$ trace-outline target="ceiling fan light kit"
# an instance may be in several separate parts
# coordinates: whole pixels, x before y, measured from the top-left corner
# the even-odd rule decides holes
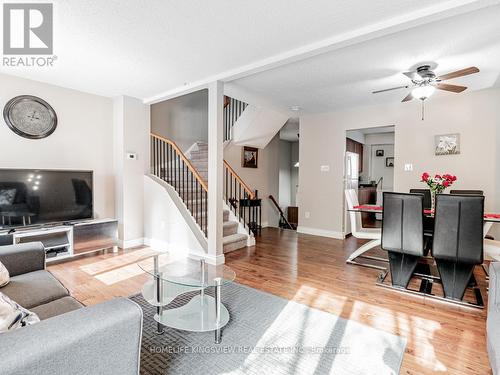
[[[417,99],[424,100],[428,98],[435,92],[436,88],[430,84],[426,85],[419,86],[413,89],[411,93],[413,98]]]
[[[431,69],[431,65],[423,65],[418,67],[415,71],[404,72],[403,74],[411,80],[411,85],[402,86],[374,91],[371,93],[375,94],[403,88],[411,88],[410,93],[401,101],[404,102],[410,101],[413,99],[420,99],[422,102],[422,121],[424,118],[424,113],[423,102],[427,99],[434,93],[436,89],[457,93],[463,92],[468,87],[463,86],[441,83],[442,81],[460,77],[480,72],[477,67],[471,67],[452,72],[438,77]]]

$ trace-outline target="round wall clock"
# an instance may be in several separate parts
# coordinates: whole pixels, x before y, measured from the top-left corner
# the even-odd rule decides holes
[[[40,98],[28,95],[22,95],[11,99],[4,107],[3,115],[6,122],[10,129],[20,136],[31,139],[39,139],[47,137],[53,133],[57,126],[57,116],[53,108],[46,102]]]

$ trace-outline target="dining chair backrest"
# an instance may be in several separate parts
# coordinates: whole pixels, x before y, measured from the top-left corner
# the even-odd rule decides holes
[[[483,227],[484,205],[484,197],[482,196],[437,194],[436,199],[436,203],[435,222],[432,253],[435,258],[457,263],[476,264],[481,264],[483,261]]]
[[[383,198],[383,210],[382,233],[381,248],[387,251],[394,252],[416,256],[424,256],[424,250],[423,213],[423,206],[424,196],[420,194],[393,193],[385,192]]]
[[[479,196],[483,196],[484,194],[482,190],[451,190],[450,193],[452,195],[468,195]]]
[[[355,212],[349,211],[349,215],[351,226],[351,231],[354,237],[356,237],[356,233],[362,229],[362,224],[361,215],[359,212]],[[345,189],[345,195],[348,209],[350,210],[354,209],[354,207],[359,205],[358,196],[356,190],[352,189]]]
[[[408,191],[412,194],[423,194],[424,198],[423,199],[423,208],[426,209],[431,209],[432,204],[431,201],[431,193],[430,189],[411,189]]]

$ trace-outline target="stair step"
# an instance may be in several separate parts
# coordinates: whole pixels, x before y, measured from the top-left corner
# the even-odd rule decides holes
[[[223,235],[224,237],[236,234],[238,229],[238,222],[232,221],[225,221],[223,224]]]
[[[223,252],[226,253],[237,250],[243,248],[247,246],[247,242],[248,236],[244,234],[232,234],[234,235],[227,236],[223,238]]]
[[[229,210],[223,210],[223,223],[228,222],[229,218]],[[197,217],[205,219],[207,215],[206,212],[199,212],[201,213],[196,213],[198,214]],[[195,216],[193,212],[192,211],[191,213],[194,218]]]

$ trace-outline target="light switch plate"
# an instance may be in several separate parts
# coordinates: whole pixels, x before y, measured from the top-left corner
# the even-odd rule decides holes
[[[310,217],[310,212],[305,212],[305,214],[304,214],[306,219],[309,219]]]
[[[322,172],[329,172],[330,170],[330,166],[328,165],[321,165],[320,170]]]
[[[413,164],[409,163],[406,163],[404,166],[404,171],[413,171]]]

